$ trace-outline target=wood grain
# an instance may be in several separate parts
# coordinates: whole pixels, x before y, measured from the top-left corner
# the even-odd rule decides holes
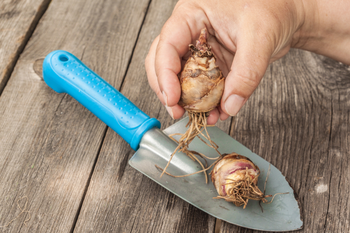
[[[269,68],[261,84],[236,118],[233,136],[238,140],[281,170],[294,189],[301,202],[304,218],[304,229],[297,232],[349,232],[350,206],[349,187],[350,173],[349,147],[350,81],[350,67],[335,61],[306,51],[292,50],[286,57],[272,64]],[[223,223],[220,232],[258,232]]]
[[[125,142],[120,139],[113,131],[109,129],[103,144],[90,185],[79,216],[75,232],[202,232],[214,232],[215,219],[177,197],[129,166],[127,162],[134,153]],[[154,93],[149,87],[144,66],[144,59],[153,40],[159,33],[162,26],[171,13],[176,1],[153,0],[151,4],[144,24],[127,74],[121,92],[147,114],[160,120],[163,129],[174,123]],[[221,127],[229,129],[230,121],[221,123]]]
[[[0,228],[1,232],[212,232],[220,228],[220,232],[258,232],[218,221],[175,196],[130,167],[127,163],[133,152],[121,138],[69,96],[53,92],[42,80],[41,64],[46,54],[56,49],[65,49],[73,53],[135,103],[149,115],[160,120],[164,129],[174,123],[149,87],[144,67],[144,61],[150,45],[171,13],[177,0],[153,0],[149,6],[149,0],[112,1],[54,0],[40,19],[50,0],[18,0],[0,3],[0,92],[7,82],[0,98],[0,226],[5,225],[21,213],[16,201],[23,207],[26,203],[24,197],[28,198],[28,209],[6,228]],[[218,122],[219,127],[281,170],[294,188],[300,200],[304,217],[304,229],[298,232],[350,232],[350,196],[350,147],[350,67],[330,59],[307,52],[292,50],[288,55],[270,66],[261,84],[239,114],[232,121]]]
[[[7,0],[2,0],[0,3],[0,95],[9,78],[16,62],[19,56],[31,35],[41,17],[47,8],[47,7],[51,0],[19,0],[15,1]]]
[[[56,49],[64,49],[73,53],[117,88],[121,85],[148,5],[148,0],[120,1],[79,0],[75,1],[67,0],[63,1],[53,1],[42,18],[20,58],[10,79],[0,98],[0,198],[0,225],[5,225],[20,213],[16,203],[21,197],[28,197],[28,210],[7,227],[0,230],[4,232],[68,232],[72,231],[102,143],[107,127],[87,110],[69,96],[53,92],[37,74],[40,70],[38,63],[50,52]],[[25,226],[24,220],[30,218]],[[20,204],[24,206],[23,199]]]

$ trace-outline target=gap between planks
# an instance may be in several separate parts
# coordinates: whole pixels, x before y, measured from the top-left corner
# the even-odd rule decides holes
[[[100,152],[104,143],[107,132],[109,127],[107,126],[104,131],[103,134],[100,147],[99,148],[92,168],[82,197],[78,210],[74,219],[74,221],[70,232],[73,233],[75,229],[84,201],[86,197],[87,192],[90,185],[91,179],[95,170],[96,165],[99,157]],[[124,82],[126,77],[133,57],[135,49],[139,39],[140,34],[142,29],[152,0],[149,0],[148,4],[145,11],[145,15],[144,16],[137,35],[134,46],[133,46],[132,50],[127,66],[126,70],[124,74],[119,88],[119,92],[121,92],[123,87]],[[82,56],[82,58],[84,54],[83,52]]]
[[[123,92],[122,91],[124,85],[125,79],[129,70],[130,65],[133,57],[134,56],[134,52],[139,39],[139,37],[141,33],[144,23],[150,7],[152,0],[149,0],[148,4],[146,8],[144,17],[141,24],[140,28],[137,35],[135,43],[132,50],[131,55],[128,62],[126,70],[124,74],[120,85],[119,92]]]
[[[70,232],[73,233],[76,225],[77,223],[78,218],[81,211],[82,206],[84,202],[88,188],[90,184],[92,176],[96,166],[101,149],[102,149],[103,143],[105,139],[107,133],[108,127],[105,127],[102,138],[101,143],[97,152],[97,156],[96,156],[90,173],[88,179],[86,186],[84,190],[84,192],[81,200],[76,214],[74,218],[73,224],[71,229]]]

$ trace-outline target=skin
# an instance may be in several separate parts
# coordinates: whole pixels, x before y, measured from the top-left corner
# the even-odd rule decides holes
[[[147,56],[145,63],[149,84],[172,117],[177,120],[185,113],[184,109],[177,104],[181,94],[180,84],[177,76],[188,56],[188,45],[195,42],[202,28],[207,27],[209,34],[208,42],[217,58],[217,63],[226,78],[224,93],[220,105],[209,114],[208,124],[215,124],[219,118],[223,121],[230,116],[235,116],[257,87],[261,80],[269,64],[285,55],[291,47],[307,50],[324,55],[350,65],[350,15],[348,11],[350,7],[350,1],[344,0],[269,0],[265,1],[249,0],[180,0],[174,9],[173,13],[163,27],[160,34],[154,41]]]

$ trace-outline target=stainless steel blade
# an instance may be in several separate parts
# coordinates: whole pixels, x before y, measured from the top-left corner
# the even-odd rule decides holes
[[[160,177],[161,172],[155,166],[165,167],[169,159],[171,154],[175,149],[177,145],[167,135],[175,133],[184,133],[186,130],[187,117],[168,128],[164,130],[164,134],[161,130],[155,128],[147,132],[142,139],[139,149],[129,161],[130,165],[144,174],[176,195],[205,212],[217,218],[242,227],[259,230],[268,231],[285,231],[296,230],[302,228],[303,224],[300,214],[300,209],[297,201],[294,196],[293,190],[279,170],[272,165],[266,188],[266,194],[271,194],[289,192],[288,194],[281,195],[277,195],[271,204],[262,204],[264,211],[262,212],[258,202],[250,200],[246,208],[238,207],[231,203],[221,200],[213,199],[217,193],[211,181],[206,185],[205,178],[202,173],[181,178],[174,178],[166,175]],[[261,169],[261,174],[259,177],[259,187],[262,191],[264,185],[268,169],[270,164],[266,161],[235,140],[217,127],[209,127],[208,130],[211,138],[219,147],[220,153],[230,153],[235,152],[243,155],[251,159]],[[177,153],[166,171],[174,175],[183,175],[195,172],[201,170],[200,166],[185,155],[181,153]],[[190,149],[203,153],[210,157],[217,157],[217,153],[198,139],[196,139],[190,144]],[[214,161],[207,161],[210,164]]]

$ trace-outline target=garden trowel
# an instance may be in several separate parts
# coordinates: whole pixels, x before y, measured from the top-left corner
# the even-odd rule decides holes
[[[284,177],[278,169],[216,127],[209,127],[208,132],[211,138],[219,147],[220,153],[230,153],[235,152],[249,158],[260,168],[261,174],[259,178],[259,188],[264,191],[264,184],[269,170],[269,176],[266,185],[266,194],[286,193],[275,197],[272,203],[259,205],[258,201],[250,201],[245,209],[223,200],[212,199],[218,195],[212,183],[206,184],[203,173],[180,178],[165,175],[161,177],[161,172],[155,165],[164,168],[168,162],[172,153],[178,145],[166,135],[177,133],[185,133],[188,119],[184,119],[164,130],[160,130],[160,122],[154,118],[150,118],[113,87],[86,66],[75,56],[65,51],[58,50],[48,54],[43,63],[43,77],[48,86],[59,93],[67,93],[83,105],[127,141],[136,152],[129,161],[130,165],[171,192],[203,211],[217,218],[236,225],[252,229],[266,231],[290,231],[302,228],[303,223],[300,215],[301,211],[292,189]],[[183,153],[177,152],[166,171],[174,175],[184,175],[203,170],[199,165]],[[209,157],[217,157],[217,152],[204,144],[201,140],[195,138],[190,145],[190,149],[204,154]],[[208,161],[208,166],[213,162]]]

